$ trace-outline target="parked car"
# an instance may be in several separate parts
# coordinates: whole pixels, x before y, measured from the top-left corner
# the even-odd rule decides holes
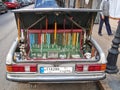
[[[0,15],[2,13],[6,13],[8,10],[5,4],[4,3],[0,1]]]
[[[8,8],[12,9],[16,9],[21,7],[19,2],[16,0],[6,0],[5,3],[7,7]]]
[[[59,1],[60,0],[36,0],[35,7],[35,8],[24,9],[24,8],[16,10],[13,10],[15,17],[18,29],[18,34],[17,38],[13,43],[12,47],[10,49],[6,58],[6,76],[7,80],[9,80],[19,82],[26,82],[30,83],[32,82],[36,83],[41,82],[47,83],[58,82],[66,83],[65,82],[91,81],[95,81],[100,80],[105,78],[106,74],[105,75],[106,65],[106,60],[105,55],[101,48],[95,40],[91,35],[93,30],[92,29],[95,18],[98,12],[102,11],[98,9],[78,8],[68,8],[64,7],[64,6],[68,2],[63,2],[63,6]],[[89,1],[93,1],[95,0],[91,0]],[[59,6],[62,6],[62,8]]]
[[[29,5],[29,3],[25,0],[18,0],[21,6],[21,7]]]

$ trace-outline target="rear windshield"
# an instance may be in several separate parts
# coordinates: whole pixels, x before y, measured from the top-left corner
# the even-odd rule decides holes
[[[53,7],[58,7],[56,0],[36,0],[35,8],[40,8]]]
[[[86,8],[95,9],[99,9],[101,1],[102,0],[37,0],[35,2],[35,8],[54,8],[58,7],[61,8],[59,7],[64,8]],[[87,3],[86,1],[87,1],[89,2]]]

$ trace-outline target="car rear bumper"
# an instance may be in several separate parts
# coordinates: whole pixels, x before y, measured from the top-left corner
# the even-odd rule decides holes
[[[18,74],[20,75],[16,74],[18,75],[12,74],[7,73],[6,77],[7,79],[8,80],[18,82],[30,82],[28,83],[33,82],[38,82],[51,83],[55,83],[59,82],[63,83],[72,82],[87,81],[95,81],[103,79],[107,76],[106,75],[105,73],[100,73],[88,75],[24,75]]]
[[[8,10],[6,9],[2,9],[1,8],[0,13],[4,13]]]

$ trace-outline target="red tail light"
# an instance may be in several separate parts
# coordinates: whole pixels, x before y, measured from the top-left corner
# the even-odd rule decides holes
[[[15,72],[25,72],[25,70],[24,66],[19,66],[16,65],[12,66],[12,71]]]
[[[31,66],[30,68],[30,72],[36,72],[37,70],[36,66]]]
[[[79,72],[82,71],[83,71],[83,65],[78,65],[80,64],[76,65],[75,70]]]
[[[6,67],[8,72],[37,72],[37,65],[7,65]]]
[[[101,65],[91,65],[88,67],[88,71],[100,71],[101,69]]]

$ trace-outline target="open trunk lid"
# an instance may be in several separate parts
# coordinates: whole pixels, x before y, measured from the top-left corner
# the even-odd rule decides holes
[[[96,16],[98,11],[100,11],[101,10],[92,9],[72,8],[36,8],[34,9],[23,9],[13,10],[15,16],[18,29],[18,44],[14,53],[15,61],[34,60],[38,60],[42,61],[47,60],[64,60],[84,60],[98,60],[99,54],[99,53],[96,46],[90,40],[91,35],[92,33],[92,29],[94,22]]]

